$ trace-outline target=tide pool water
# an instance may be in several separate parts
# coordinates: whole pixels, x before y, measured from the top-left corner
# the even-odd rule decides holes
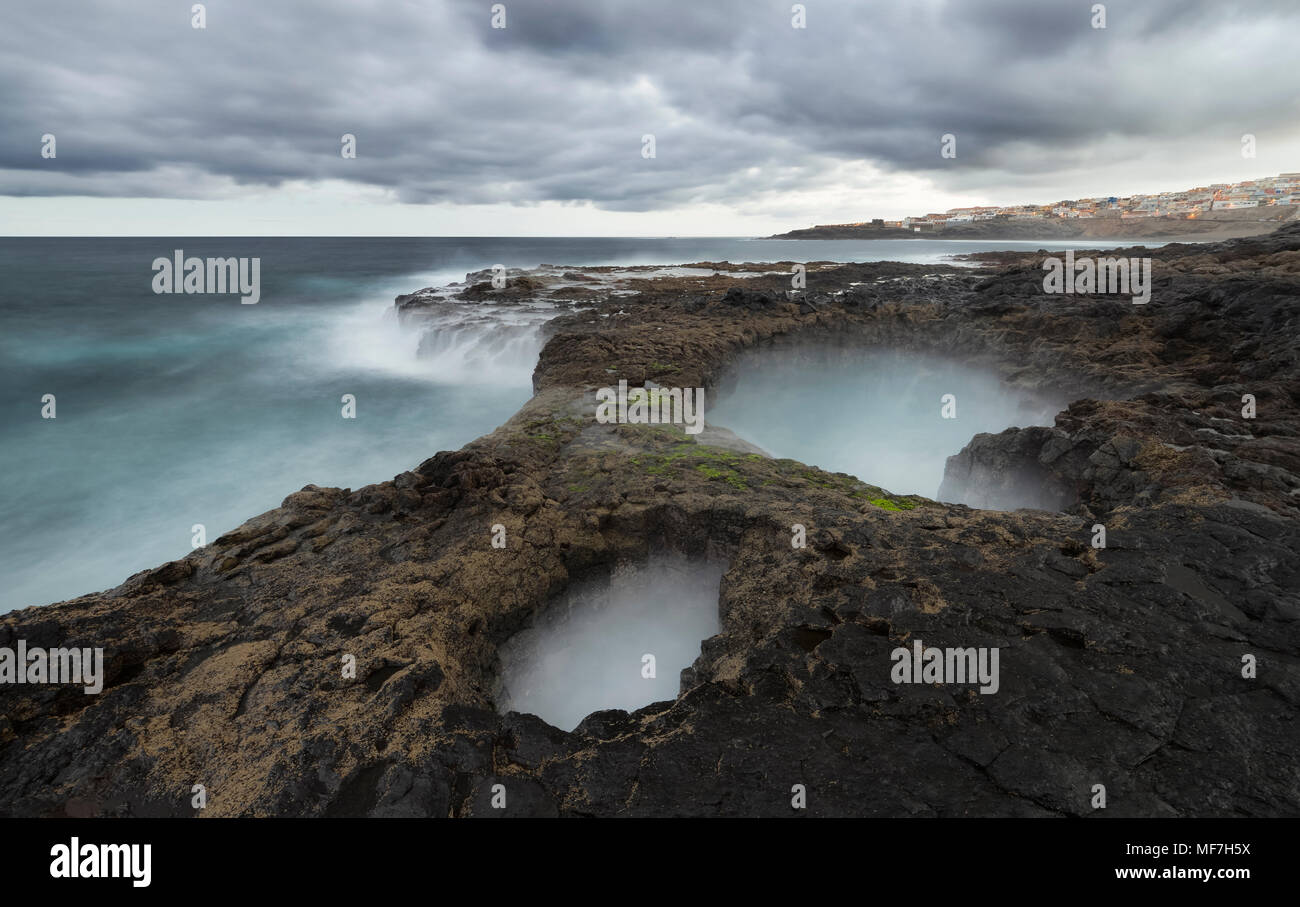
[[[807,348],[769,351],[741,358],[733,367],[707,417],[709,423],[728,428],[774,456],[795,459],[831,472],[844,472],[892,492],[936,498],[948,457],[959,452],[977,432],[999,432],[1011,426],[1052,425],[1061,403],[1030,398],[1005,386],[991,373],[965,363],[936,356],[887,349],[820,351]]]
[[[429,338],[418,356],[419,335],[400,328],[391,312],[393,296],[462,279],[466,272],[494,266],[645,264],[717,260],[941,260],[952,254],[995,248],[1079,245],[920,240],[828,241],[705,239],[461,238],[199,238],[0,238],[0,611],[52,602],[115,586],[133,573],[187,554],[199,524],[210,541],[309,483],[354,488],[388,479],[443,449],[454,449],[504,423],[529,396],[539,343],[516,323],[498,332],[489,319],[466,319]],[[260,302],[242,306],[237,295],[155,295],[151,262],[179,249],[187,256],[260,258]],[[356,420],[340,417],[345,393],[356,399]],[[45,395],[54,395],[56,419],[41,418]]]
[[[497,696],[499,709],[533,714],[566,731],[573,730],[587,714],[603,709],[635,710],[654,702],[677,698],[682,670],[691,666],[700,653],[701,642],[720,631],[719,585],[726,566],[712,562],[694,562],[678,555],[660,555],[641,565],[626,566],[611,577],[590,578],[574,584],[561,599],[547,604],[531,625],[500,647],[501,687]]]

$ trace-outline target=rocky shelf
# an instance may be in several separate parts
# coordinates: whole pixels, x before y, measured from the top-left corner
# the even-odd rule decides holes
[[[208,815],[478,816],[491,814],[494,785],[506,786],[509,815],[790,815],[792,786],[804,784],[810,816],[1300,815],[1300,224],[1259,238],[1124,252],[1154,259],[1153,300],[1140,307],[1125,297],[1044,295],[1040,253],[990,256],[976,268],[888,263],[808,266],[807,291],[790,295],[789,267],[704,263],[670,273],[508,274],[504,288],[471,281],[462,299],[526,301],[583,290],[547,324],[532,399],[497,431],[385,482],[356,490],[311,486],[185,558],[133,576],[116,589],[0,618],[0,646],[103,646],[107,679],[98,696],[65,686],[0,686],[0,814],[193,816],[192,786],[205,785]],[[1033,473],[1053,509],[1001,511],[895,495],[851,477],[761,455],[727,432],[596,423],[594,389],[618,382],[713,388],[737,353],[806,341],[938,351],[985,363],[1011,385],[1061,391],[1072,401],[1052,425],[977,436],[950,460],[942,496],[998,507],[1010,471]],[[721,633],[705,641],[675,700],[589,715],[572,733],[494,706],[498,648],[575,580],[667,550],[722,561]],[[891,682],[890,652],[922,639],[927,646],[998,647],[1000,689]],[[401,298],[407,317],[447,304],[434,293]],[[792,524],[807,526],[807,547],[791,547]],[[1106,787],[1106,810],[1094,809],[1095,785]],[[1093,548],[1094,525],[1106,527],[1106,547]],[[1256,418],[1243,417],[1243,396],[1255,398]],[[507,547],[490,544],[499,523]]]

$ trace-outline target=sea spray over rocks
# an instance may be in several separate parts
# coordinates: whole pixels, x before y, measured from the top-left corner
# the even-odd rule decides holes
[[[775,456],[790,457],[829,470],[845,472],[896,492],[953,500],[939,492],[947,460],[977,433],[1019,426],[1050,424],[1064,404],[1063,397],[1005,383],[996,370],[964,357],[897,346],[860,347],[848,336],[784,341],[738,354],[718,379],[710,421],[727,427]],[[944,397],[951,396],[952,407],[945,407]]]
[[[532,713],[565,730],[573,730],[589,713],[609,709],[632,711],[657,701],[671,700],[679,693],[679,674],[699,657],[701,641],[719,632],[718,589],[725,565],[714,562],[693,563],[681,555],[656,554],[644,564],[625,565],[607,575],[576,582],[560,599],[546,604],[531,627],[517,634],[501,647],[502,677],[497,699],[500,710]]]
[[[0,641],[44,632],[106,640],[130,667],[93,706],[73,709],[41,687],[1,686],[0,811],[18,815],[58,812],[73,796],[128,813],[187,813],[195,774],[223,793],[207,807],[215,815],[790,815],[792,782],[804,786],[807,815],[1090,815],[1099,778],[1130,815],[1290,815],[1299,812],[1292,714],[1300,671],[1292,657],[1300,566],[1300,407],[1287,389],[1300,377],[1300,336],[1277,327],[1300,320],[1300,228],[1251,241],[1152,252],[1159,305],[1066,305],[1042,292],[1041,254],[983,272],[856,265],[808,269],[814,311],[781,300],[757,313],[725,303],[726,274],[644,283],[636,301],[609,299],[551,321],[534,379],[537,392],[505,425],[459,450],[441,452],[393,480],[354,490],[309,486],[178,563],[140,574],[114,591],[2,618]],[[1062,512],[991,512],[889,493],[861,478],[705,443],[667,426],[594,423],[590,392],[614,379],[709,389],[735,355],[798,332],[982,357],[1006,382],[1067,388],[1069,407],[1017,448],[1070,491]],[[493,697],[502,646],[581,576],[669,549],[727,562],[717,594],[721,631],[705,639],[674,700],[594,713],[569,733],[532,714],[498,712]],[[920,639],[1000,652],[999,694],[889,680],[890,653]],[[744,279],[754,292],[784,294],[789,273]],[[791,547],[793,523],[806,527],[806,546]],[[23,783],[35,773],[59,779],[50,787]],[[214,713],[228,730],[208,736]]]

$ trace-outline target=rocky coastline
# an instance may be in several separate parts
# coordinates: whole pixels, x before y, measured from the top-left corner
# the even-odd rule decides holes
[[[1268,234],[1282,225],[1300,220],[1300,209],[1291,205],[1271,208],[1215,211],[1197,218],[1158,216],[1122,219],[1118,217],[1058,218],[998,216],[990,220],[947,225],[937,228],[924,227],[919,233],[910,229],[870,224],[821,225],[774,235],[773,239],[829,240],[909,239],[1007,241],[1075,240],[1173,242],[1190,239],[1201,242]]]
[[[457,451],[442,451],[390,481],[354,490],[309,486],[187,557],[135,575],[113,590],[0,616],[0,646],[103,646],[107,673],[101,694],[56,686],[0,685],[0,814],[11,816],[787,816],[798,784],[812,816],[1300,816],[1300,223],[1266,235],[1217,243],[1105,252],[1153,259],[1153,301],[1044,295],[1040,252],[976,256],[972,266],[807,263],[807,289],[790,293],[792,263],[697,263],[674,268],[559,268],[470,276],[451,296],[430,289],[398,298],[395,309],[413,331],[448,306],[549,307],[531,400],[503,426]],[[594,391],[611,383],[719,388],[736,357],[788,345],[936,351],[986,365],[1011,386],[1064,395],[1055,424],[977,435],[948,461],[942,504],[763,454],[720,427],[690,436],[671,426],[598,424]],[[666,550],[724,563],[719,634],[705,641],[676,698],[629,712],[595,712],[570,733],[494,705],[499,647],[573,583]],[[999,648],[1002,684],[995,696],[946,685],[891,683],[890,651],[915,643]],[[1005,510],[1010,475],[1034,475],[1040,509]],[[807,547],[790,546],[792,524],[807,526]],[[495,785],[509,790],[508,810],[491,808]],[[204,785],[206,808],[192,807],[193,786]],[[505,527],[506,548],[490,544],[495,525]]]

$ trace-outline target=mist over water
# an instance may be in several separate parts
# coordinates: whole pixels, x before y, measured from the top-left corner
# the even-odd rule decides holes
[[[542,345],[540,326],[566,309],[559,309],[549,302],[531,305],[509,307],[458,305],[421,324],[421,333],[417,348],[417,356],[422,366],[430,369],[440,380],[455,383],[477,381],[490,372],[497,380],[507,379],[512,385],[531,386],[531,379]],[[398,330],[412,331],[410,326]]]
[[[804,259],[937,261],[956,253],[1018,245],[925,240],[808,242],[717,238],[202,238],[0,239],[0,611],[56,601],[118,585],[131,574],[189,553],[192,525],[202,523],[209,542],[309,483],[355,488],[392,478],[442,449],[455,449],[502,424],[528,397],[540,342],[536,328],[554,313],[546,308],[465,306],[422,331],[404,329],[392,312],[393,296],[465,279],[465,273],[493,266],[668,264],[705,260],[760,261]],[[195,256],[260,257],[261,302],[242,306],[236,296],[154,295],[151,262],[178,249]],[[357,420],[340,418],[341,395],[357,396]],[[56,395],[58,419],[40,419],[41,397]],[[1020,244],[1061,249],[1078,244]]]
[[[4,414],[0,463],[5,479],[0,514],[0,611],[64,599],[114,586],[131,574],[190,553],[193,525],[203,524],[208,542],[274,506],[307,483],[354,488],[388,479],[441,450],[454,449],[502,424],[531,394],[531,361],[520,361],[518,349],[465,361],[419,352],[420,332],[401,328],[391,309],[395,294],[463,278],[465,270],[440,269],[403,244],[235,239],[6,241],[0,244],[3,278],[0,341],[0,393]],[[262,302],[243,306],[235,296],[153,295],[150,260],[175,248],[194,254],[262,256]],[[40,419],[41,397],[48,392],[57,398],[57,419]],[[357,397],[357,419],[340,416],[344,393]]]
[[[625,568],[613,576],[577,582],[560,599],[547,604],[529,628],[520,632],[499,649],[502,685],[496,700],[501,711],[529,712],[564,730],[572,730],[590,713],[605,709],[635,710],[654,702],[675,699],[679,691],[681,670],[691,665],[699,655],[701,642],[720,631],[719,584],[726,567],[720,563],[692,561],[678,555],[652,557],[645,565]],[[643,678],[643,655],[655,655],[655,678]]]
[[[864,350],[797,348],[762,351],[741,357],[725,377],[707,416],[708,423],[728,428],[777,457],[792,458],[832,472],[844,472],[895,493],[936,497],[948,457],[960,451],[975,434],[1031,425],[1051,425],[1062,405],[1028,396],[1003,384],[991,372],[937,355],[884,349]],[[956,419],[941,418],[943,395],[956,396]]]

